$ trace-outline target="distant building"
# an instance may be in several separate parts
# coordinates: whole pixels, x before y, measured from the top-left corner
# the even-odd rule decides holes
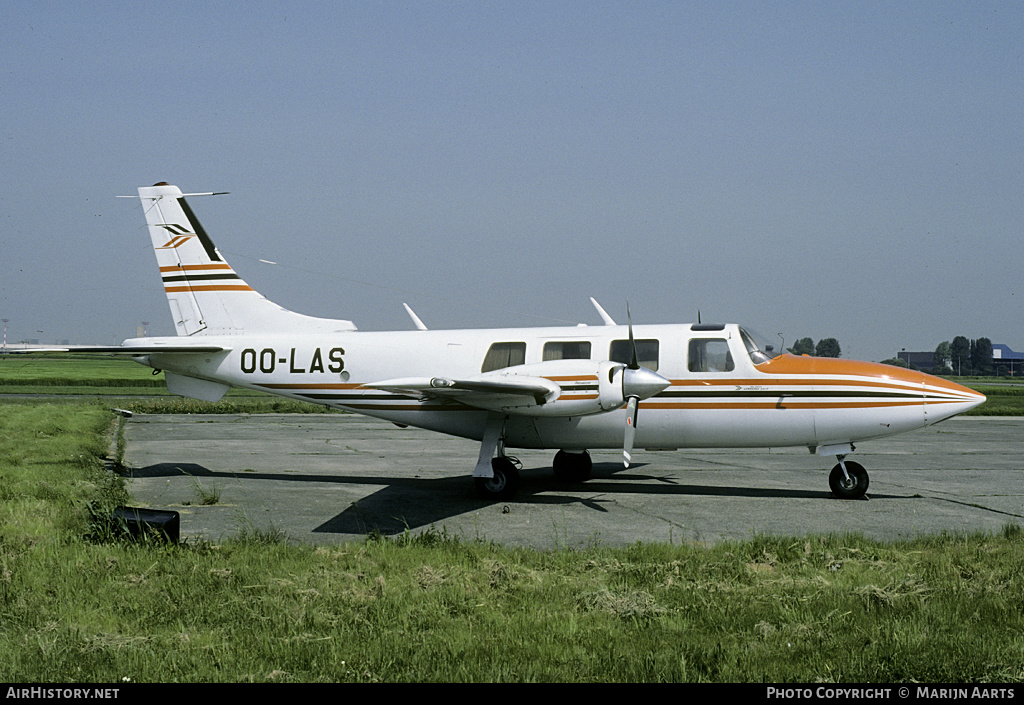
[[[905,350],[897,353],[897,358],[907,363],[910,368],[921,370],[931,370],[934,366],[934,352],[909,352]]]
[[[1020,375],[1024,373],[1024,353],[1015,352],[1006,345],[992,343],[993,359],[993,365],[996,374]]]
[[[1006,345],[992,343],[993,357],[993,374],[998,375],[1024,375],[1024,353],[1019,353],[1012,350]],[[925,371],[931,370],[935,367],[934,352],[912,352],[903,350],[897,353],[897,358],[904,361],[912,368]],[[954,372],[950,367],[949,372]]]

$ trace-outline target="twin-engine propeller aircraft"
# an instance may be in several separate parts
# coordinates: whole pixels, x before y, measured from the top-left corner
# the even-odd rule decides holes
[[[562,480],[585,481],[592,471],[588,449],[623,448],[623,462],[628,469],[633,448],[760,447],[805,446],[818,455],[838,456],[828,482],[836,498],[860,498],[868,488],[868,474],[861,465],[845,459],[856,443],[931,425],[982,404],[986,397],[962,386],[922,373],[880,364],[790,355],[774,356],[740,326],[729,324],[619,325],[595,302],[605,326],[429,331],[410,309],[417,331],[363,332],[347,320],[315,318],[288,311],[260,295],[233,271],[202,227],[184,197],[177,187],[161,183],[138,189],[178,338],[128,338],[121,346],[77,348],[73,351],[132,356],[135,361],[164,372],[169,392],[208,401],[218,401],[231,386],[253,389],[480,441],[479,457],[471,475],[484,498],[510,498],[520,484],[517,467],[505,452],[508,447],[557,449],[552,469]]]

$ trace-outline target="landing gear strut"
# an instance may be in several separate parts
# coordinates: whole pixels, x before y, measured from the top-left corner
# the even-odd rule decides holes
[[[489,413],[487,419],[477,463],[473,473],[474,483],[478,496],[486,500],[501,500],[512,499],[518,490],[520,479],[517,466],[504,452],[503,432],[505,416],[495,413]]]
[[[831,471],[829,478],[830,487],[834,495],[840,499],[858,499],[864,496],[868,488],[869,482],[868,474],[864,467],[853,461],[846,462],[843,455],[838,456],[839,462]]]

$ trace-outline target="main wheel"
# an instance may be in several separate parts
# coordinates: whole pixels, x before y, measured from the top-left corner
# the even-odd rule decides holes
[[[830,488],[836,497],[842,499],[859,499],[866,493],[869,483],[868,473],[863,466],[856,462],[846,461],[845,465],[849,479],[844,476],[842,466],[838,464],[832,469],[829,478]]]
[[[569,483],[580,483],[590,479],[592,470],[592,462],[589,452],[585,451],[581,453],[571,453],[560,449],[554,457],[553,468],[555,476],[561,481]]]
[[[491,462],[494,478],[474,478],[477,492],[482,499],[491,500],[504,500],[513,498],[518,490],[520,479],[518,470],[513,462],[506,457],[495,457]]]

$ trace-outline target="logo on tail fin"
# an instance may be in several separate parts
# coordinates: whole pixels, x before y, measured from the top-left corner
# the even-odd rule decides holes
[[[157,249],[169,249],[176,248],[187,242],[189,238],[196,236],[196,233],[181,225],[175,224],[159,224],[159,227],[162,227],[174,236],[165,244]]]

